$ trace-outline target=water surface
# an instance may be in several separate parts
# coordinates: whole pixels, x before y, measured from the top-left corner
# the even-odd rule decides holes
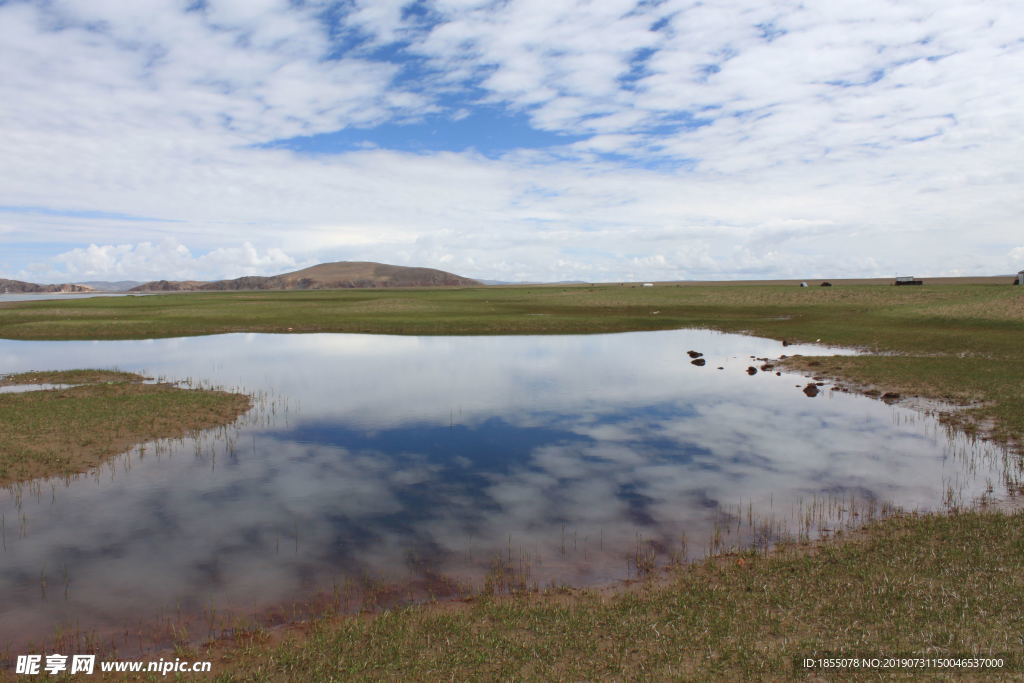
[[[717,539],[724,543],[839,524],[891,504],[927,510],[1003,489],[1006,455],[948,432],[932,418],[869,398],[828,390],[811,399],[801,391],[807,378],[761,371],[748,376],[752,357],[836,352],[708,331],[685,330],[589,336],[499,337],[412,337],[335,334],[285,335],[244,334],[140,341],[48,342],[0,341],[0,373],[78,368],[113,368],[171,379],[210,383],[258,394],[257,408],[230,429],[138,449],[83,477],[36,482],[0,493],[0,641],[51,632],[61,624],[104,632],[171,612],[249,613],[365,577],[401,582],[418,577],[452,576],[479,586],[497,558],[536,582],[592,583],[635,575],[640,560],[701,555]],[[704,352],[707,365],[691,365],[688,349]]]
[[[10,293],[0,292],[0,303],[51,300],[76,299],[99,297],[144,296],[149,296],[157,293],[155,292],[95,292],[65,293],[61,292],[39,293]]]

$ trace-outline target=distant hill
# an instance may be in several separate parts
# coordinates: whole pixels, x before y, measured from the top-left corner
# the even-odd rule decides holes
[[[68,293],[90,292],[94,289],[85,285],[75,284],[54,284],[42,285],[20,281],[5,279],[0,278],[0,294],[7,293],[53,293],[57,292]]]
[[[336,262],[321,264],[297,271],[268,277],[258,276],[247,276],[235,279],[210,282],[161,280],[147,283],[134,287],[128,291],[215,291],[240,290],[317,289],[467,286],[480,285],[478,281],[436,269],[398,266],[370,262]]]
[[[126,291],[133,292],[156,292],[179,291],[195,291],[210,283],[203,281],[177,281],[159,280],[144,283],[131,288]]]
[[[126,291],[134,287],[139,286],[143,282],[126,280],[124,281],[89,281],[79,282],[78,284],[89,287],[97,291],[111,292],[116,291]]]

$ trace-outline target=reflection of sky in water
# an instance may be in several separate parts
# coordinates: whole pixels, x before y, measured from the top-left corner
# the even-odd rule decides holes
[[[267,606],[364,574],[401,580],[414,566],[476,579],[493,554],[529,555],[535,577],[587,583],[624,576],[638,537],[672,547],[685,532],[692,552],[699,552],[725,510],[749,505],[755,515],[787,518],[799,502],[827,495],[894,502],[905,507],[938,508],[950,487],[967,499],[1000,482],[998,457],[949,436],[934,420],[863,397],[827,391],[812,400],[801,393],[802,377],[744,372],[754,356],[816,352],[768,340],[696,330],[569,337],[395,337],[352,335],[239,335],[125,342],[0,342],[1,371],[110,366],[271,394],[237,429],[124,455],[91,475],[0,493],[3,534],[0,562],[0,635],[46,631],[62,620],[89,628],[128,621],[160,610]],[[706,353],[707,366],[693,366],[684,352],[692,348]]]

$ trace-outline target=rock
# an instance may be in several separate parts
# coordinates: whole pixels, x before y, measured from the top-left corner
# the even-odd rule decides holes
[[[753,375],[757,374],[757,369],[751,366],[749,367],[748,367],[746,371],[748,375]]]
[[[788,340],[783,340],[781,344],[785,347],[790,345],[790,342],[786,341]]]
[[[775,366],[774,365],[769,363],[764,363],[760,368],[761,371],[768,371],[773,370]]]
[[[693,365],[699,366],[703,366],[706,364],[706,360],[702,358],[698,358],[696,359],[691,361],[692,366]]]
[[[688,350],[687,353],[691,358],[698,358],[704,355],[703,354],[703,353],[695,351],[696,350]]]
[[[819,390],[817,385],[813,383],[809,383],[804,387],[803,392],[806,396],[811,397],[817,396],[820,390]]]
[[[779,371],[778,371],[775,373],[777,376],[781,376],[783,374]]]
[[[901,396],[898,392],[886,392],[881,395],[881,400],[889,402],[900,400]]]

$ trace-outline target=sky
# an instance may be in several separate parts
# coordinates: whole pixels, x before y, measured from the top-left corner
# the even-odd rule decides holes
[[[353,260],[439,268],[470,277],[501,280],[584,281],[991,275],[1024,270],[1024,4],[1016,0],[415,0],[0,0],[0,277],[38,282],[221,278],[282,273],[326,261]]]

